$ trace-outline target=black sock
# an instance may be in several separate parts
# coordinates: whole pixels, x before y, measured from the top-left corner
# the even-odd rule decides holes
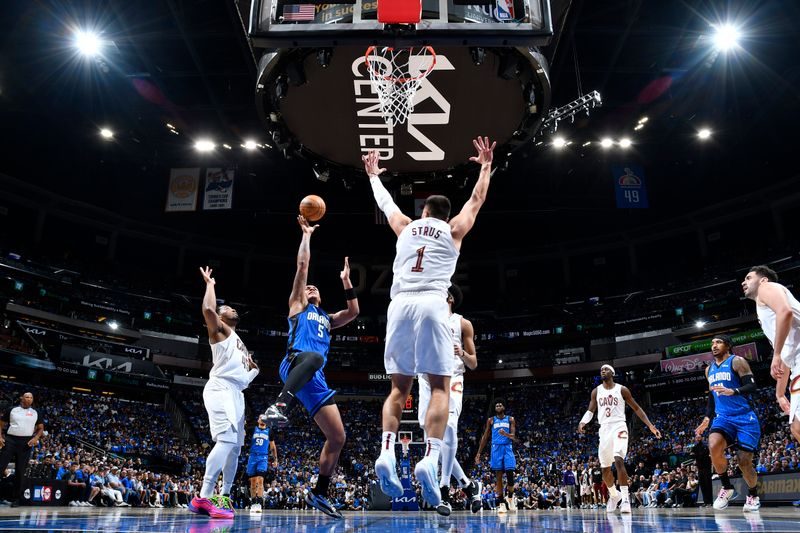
[[[724,473],[719,475],[722,485],[723,488],[727,489],[731,489],[734,487],[733,486],[729,478],[729,476],[727,472]]]
[[[319,474],[316,486],[312,490],[314,494],[320,496],[327,497],[329,488],[330,481],[331,477]]]
[[[283,403],[289,406],[294,399],[297,392],[307,383],[311,380],[314,375],[324,364],[324,359],[321,354],[314,352],[302,352],[296,356],[294,364],[287,377],[284,387],[278,397],[277,403]]]
[[[465,479],[461,480],[461,481],[464,485],[463,489],[462,489],[469,499],[470,498],[474,495],[474,486],[472,481]]]
[[[749,496],[756,497],[758,497],[758,490],[757,485],[753,487],[750,487],[748,491]]]

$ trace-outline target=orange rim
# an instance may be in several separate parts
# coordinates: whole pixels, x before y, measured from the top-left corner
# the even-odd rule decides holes
[[[372,53],[378,49],[375,45],[368,47],[364,57],[368,68],[375,76],[387,81],[394,83],[405,83],[419,80],[428,76],[435,66],[436,62],[436,53],[432,46],[423,46],[429,53],[432,60],[427,70],[419,75],[411,77],[403,77],[385,76],[373,68],[369,59]],[[414,47],[409,47],[409,56],[412,52]],[[392,51],[395,49],[391,47],[387,47],[386,49]]]

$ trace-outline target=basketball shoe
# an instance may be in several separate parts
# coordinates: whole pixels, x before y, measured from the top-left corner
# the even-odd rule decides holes
[[[397,475],[396,466],[396,457],[391,453],[382,453],[375,463],[375,472],[379,479],[381,489],[386,495],[395,498],[403,497],[404,489]]]
[[[438,506],[441,500],[441,493],[439,487],[437,472],[437,462],[434,462],[430,456],[426,456],[416,464],[414,472],[416,479],[420,483],[422,491],[422,496],[429,505],[434,507]]]
[[[280,426],[284,426],[288,424],[288,419],[285,415],[283,410],[286,408],[286,404],[282,403],[275,403],[267,408],[264,414],[259,416],[259,420],[262,420],[269,424]]]
[[[721,488],[717,498],[716,499],[713,504],[713,508],[717,510],[721,510],[727,508],[730,500],[734,499],[736,496],[736,491],[732,488],[728,489],[724,488]]]
[[[606,512],[608,513],[612,513],[616,511],[619,505],[622,500],[622,496],[620,492],[617,492],[614,496],[610,495],[607,503]]]
[[[633,511],[631,511],[631,506],[629,497],[624,497],[620,503],[619,508],[621,513],[624,514],[629,514]]]
[[[468,486],[463,489],[465,493],[470,501],[470,508],[473,514],[479,512],[482,506],[481,498],[482,484],[480,481],[476,481],[472,480]]]
[[[199,514],[206,514],[212,518],[230,519],[234,518],[234,513],[232,509],[228,509],[218,506],[212,499],[202,498],[195,496],[188,505],[188,509],[192,512]]]
[[[758,496],[752,496],[748,495],[745,503],[743,507],[743,512],[755,512],[759,511],[760,507],[760,500]]]
[[[306,494],[305,500],[308,505],[318,510],[331,517],[339,519],[343,518],[342,514],[332,505],[328,499],[321,495],[318,495],[309,490]]]
[[[452,511],[452,507],[450,502],[449,491],[449,487],[440,487],[441,495],[441,501],[436,508],[437,513],[443,516],[449,516]]]

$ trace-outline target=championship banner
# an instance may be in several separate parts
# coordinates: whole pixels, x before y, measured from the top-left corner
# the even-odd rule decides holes
[[[648,208],[648,198],[643,176],[644,172],[642,167],[637,165],[631,165],[629,166],[612,166],[612,172],[614,177],[615,183],[616,204],[618,208]]]
[[[206,173],[203,208],[204,210],[231,209],[232,203],[234,177],[235,169],[207,168]]]
[[[199,182],[199,168],[178,168],[176,169],[171,169],[168,192],[165,209],[166,212],[196,211],[196,207]]]
[[[667,359],[660,362],[661,366],[661,372],[674,374],[692,372],[701,370],[706,363],[710,363],[713,359],[713,355],[710,351],[705,353],[697,354],[676,358]],[[755,342],[734,346],[733,353],[750,361],[758,361],[759,358]]]
[[[711,342],[714,336],[710,336],[707,340],[698,341],[677,345],[669,346],[665,348],[667,358],[677,357],[695,353],[709,351],[711,347]],[[734,351],[738,349],[739,344],[747,342],[751,342],[766,338],[763,332],[760,328],[747,331],[742,333],[731,335],[731,339],[734,345]]]

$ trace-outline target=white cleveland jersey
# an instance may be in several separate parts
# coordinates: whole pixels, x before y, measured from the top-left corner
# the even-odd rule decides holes
[[[430,216],[410,222],[401,232],[396,243],[396,255],[393,267],[393,281],[390,294],[392,298],[402,292],[439,290],[446,299],[446,292],[451,284],[450,280],[454,273],[459,253],[452,238],[450,225],[445,221]]]
[[[601,426],[608,424],[613,424],[626,421],[625,410],[625,403],[621,393],[622,385],[616,383],[612,389],[607,389],[601,384],[597,389],[596,397],[597,401],[597,405],[598,421]]]
[[[211,345],[213,366],[210,372],[210,380],[220,380],[231,384],[240,391],[246,389],[258,373],[257,369],[248,370],[250,357],[246,347],[238,335],[233,330],[227,339]]]
[[[462,315],[454,313],[450,315],[448,324],[452,332],[454,345],[456,345],[463,349],[461,323]],[[465,372],[465,367],[463,359],[456,354],[454,349],[455,360],[452,376],[462,376]]]
[[[784,346],[781,356],[785,364],[791,368],[794,366],[796,354],[800,351],[800,303],[785,286],[770,281],[770,285],[778,285],[786,294],[793,316],[791,325]],[[774,311],[767,306],[757,305],[757,315],[764,333],[772,345],[774,345],[776,330],[776,315]]]

